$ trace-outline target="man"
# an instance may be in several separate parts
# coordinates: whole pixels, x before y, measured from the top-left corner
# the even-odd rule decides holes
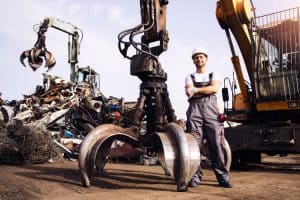
[[[195,137],[198,143],[200,150],[204,134],[206,136],[211,156],[212,166],[220,186],[227,188],[233,187],[229,180],[229,171],[225,168],[224,154],[222,149],[222,145],[224,138],[224,131],[223,124],[218,119],[220,113],[218,107],[216,94],[219,89],[220,80],[218,80],[217,74],[209,71],[206,65],[207,64],[208,56],[207,52],[203,47],[198,47],[192,51],[192,56],[193,62],[196,67],[196,72],[193,73],[187,76],[185,80],[185,89],[187,97],[188,97],[189,105],[187,112],[187,125],[186,123],[187,132],[192,133]],[[201,167],[199,169],[190,181],[190,187],[194,187],[200,184],[202,176]]]

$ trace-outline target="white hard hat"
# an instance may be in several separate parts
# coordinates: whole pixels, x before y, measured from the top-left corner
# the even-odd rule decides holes
[[[196,47],[192,52],[192,57],[193,59],[194,55],[199,54],[203,54],[207,57],[208,57],[208,53],[206,49],[202,47]]]

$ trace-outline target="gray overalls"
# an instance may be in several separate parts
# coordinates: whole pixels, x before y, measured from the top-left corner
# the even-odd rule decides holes
[[[216,95],[205,95],[197,94],[189,99],[189,106],[187,112],[187,122],[186,126],[187,128],[187,132],[192,133],[196,139],[199,145],[200,150],[204,134],[207,138],[208,146],[211,157],[212,167],[215,173],[217,180],[219,181],[223,179],[228,180],[228,176],[229,172],[225,167],[224,154],[222,149],[222,145],[224,141],[224,129],[223,124],[219,122],[218,118],[219,114]],[[196,82],[194,77],[192,73],[191,76],[192,80],[195,87],[202,87],[210,85],[212,80],[213,73],[209,73],[209,82]],[[199,178],[201,179],[202,173],[200,166],[198,173]]]

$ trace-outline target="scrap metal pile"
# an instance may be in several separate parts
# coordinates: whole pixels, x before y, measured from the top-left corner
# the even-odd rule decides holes
[[[83,32],[77,27],[69,23],[53,17],[43,19],[45,20],[38,26],[37,34],[38,38],[33,48],[22,53],[20,57],[20,62],[26,67],[24,61],[26,58],[30,67],[35,71],[45,62],[45,67],[48,67],[47,72],[43,74],[43,85],[37,85],[34,93],[30,95],[24,95],[23,100],[15,100],[8,102],[0,101],[0,121],[1,125],[0,136],[0,164],[29,163],[41,163],[53,158],[57,154],[57,146],[65,153],[66,158],[77,157],[80,143],[91,130],[100,124],[109,123],[117,124],[123,127],[129,126],[136,106],[136,102],[124,102],[123,98],[109,97],[105,97],[100,90],[100,77],[98,73],[89,66],[83,67],[78,67],[78,59],[80,44]],[[52,53],[46,49],[45,43],[46,39],[45,33],[50,26],[69,35],[68,48],[68,61],[71,66],[70,81],[66,81],[60,77],[48,74],[48,71],[57,63]]]
[[[86,82],[75,84],[64,80],[56,76],[51,76],[44,73],[44,86],[37,86],[34,94],[25,96],[23,100],[8,102],[0,107],[4,111],[0,113],[4,116],[8,114],[4,110],[13,110],[11,119],[5,121],[4,117],[0,120],[2,125],[0,136],[0,163],[39,163],[47,161],[57,154],[57,150],[54,146],[60,146],[67,157],[74,156],[78,153],[78,147],[81,141],[88,133],[92,129],[100,124],[107,123],[114,123],[122,126],[126,126],[130,125],[131,114],[135,107],[135,102],[124,102],[123,98],[118,98],[112,97],[106,98],[101,92],[99,96],[94,96],[92,90],[91,85]]]

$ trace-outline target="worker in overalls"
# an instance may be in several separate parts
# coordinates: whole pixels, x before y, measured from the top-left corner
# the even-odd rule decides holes
[[[218,75],[208,70],[207,64],[208,56],[207,52],[203,47],[198,47],[192,51],[192,56],[193,62],[196,67],[196,72],[193,73],[187,76],[185,80],[185,91],[188,98],[189,104],[187,112],[187,125],[186,123],[187,132],[192,133],[196,139],[201,150],[202,141],[205,133],[207,139],[209,150],[211,157],[212,167],[215,173],[217,179],[220,186],[227,188],[232,188],[229,178],[229,172],[225,166],[224,154],[222,149],[222,145],[224,141],[224,128],[222,122],[219,121],[219,114],[220,114],[217,102],[217,98],[216,94],[219,89],[220,81]],[[194,187],[200,184],[201,180],[203,174],[200,167],[198,171],[195,173],[190,182],[190,187]]]

